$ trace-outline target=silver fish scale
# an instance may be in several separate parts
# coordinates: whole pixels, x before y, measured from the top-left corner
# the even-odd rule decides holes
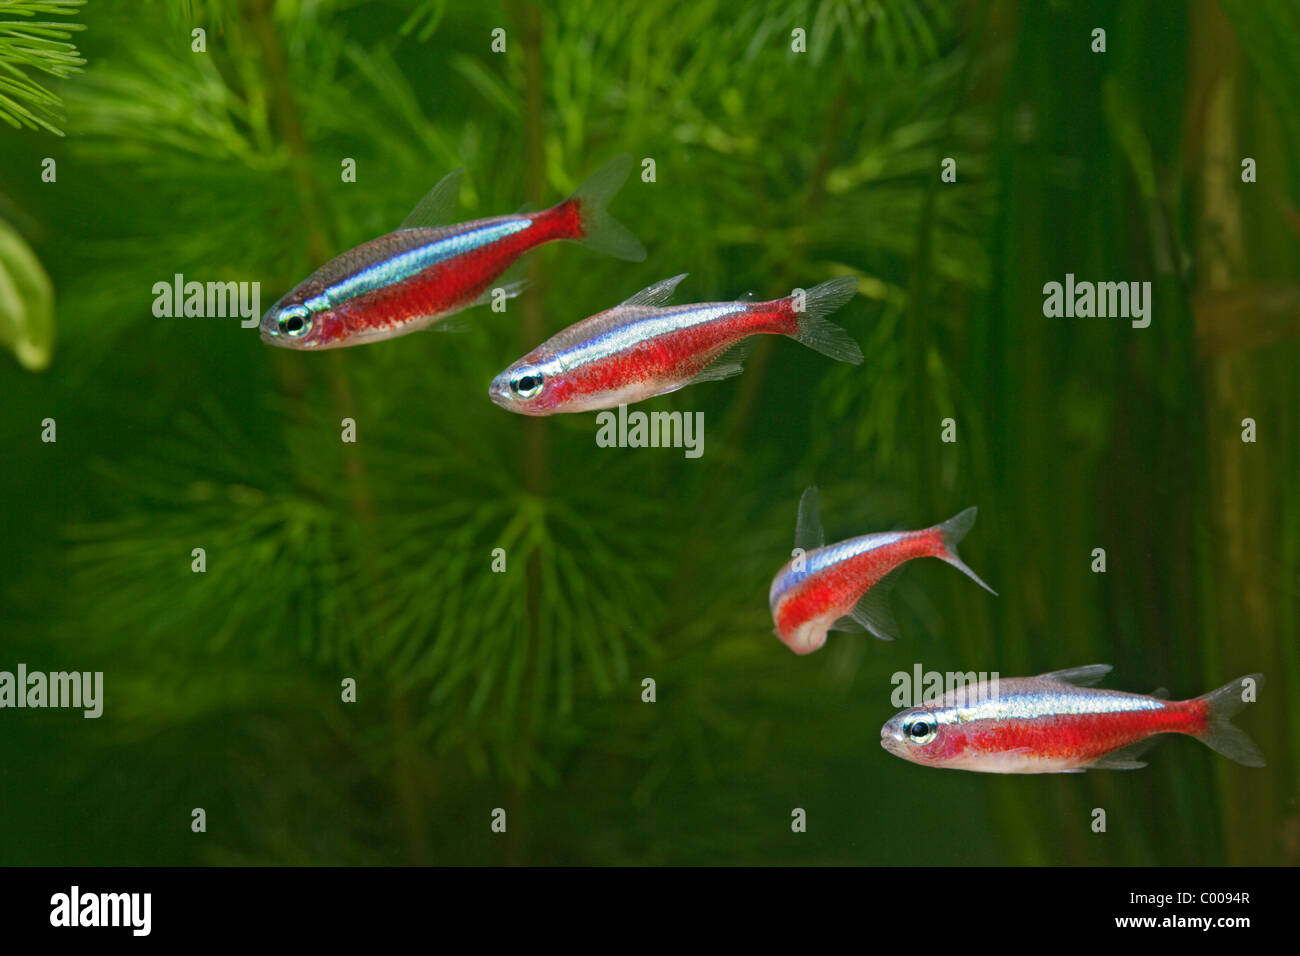
[[[1036,690],[1016,688],[1024,679],[999,680],[999,692],[997,698],[985,699],[990,692],[990,681],[961,690],[951,691],[944,695],[942,708],[933,712],[936,719],[946,723],[961,723],[976,720],[1031,720],[1054,716],[1074,716],[1159,710],[1168,705],[1166,701],[1148,696],[1117,691],[1080,689],[1074,690],[1053,682],[1038,682],[1051,685],[1051,689]],[[965,706],[955,706],[958,694],[971,703]]]

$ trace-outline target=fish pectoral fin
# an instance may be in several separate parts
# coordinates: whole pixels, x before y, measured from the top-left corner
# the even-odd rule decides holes
[[[899,630],[889,603],[889,592],[898,579],[898,570],[884,576],[861,596],[849,615],[870,633],[883,640],[897,640]]]
[[[829,629],[833,631],[851,633],[862,633],[867,630],[862,624],[855,620],[850,616],[846,616],[840,618],[833,623]]]
[[[1096,664],[1054,671],[1038,675],[1040,679],[1052,680],[1077,686],[1092,686],[1104,678],[1112,669],[1112,665]]]
[[[1146,762],[1137,760],[1138,757],[1157,742],[1153,736],[1118,749],[1101,757],[1089,764],[1089,768],[1104,769],[1138,769],[1148,766]]]
[[[810,486],[804,492],[800,500],[796,525],[794,547],[807,552],[821,548],[825,543],[825,534],[821,523],[818,490],[816,486]]]
[[[672,296],[678,284],[685,278],[687,274],[679,274],[679,275],[663,280],[645,288],[622,302],[619,306],[658,306],[667,302]]]
[[[435,185],[429,191],[401,223],[398,229],[429,228],[448,224],[451,220],[460,189],[465,170],[461,167],[449,173]]]
[[[691,379],[692,384],[705,382],[725,380],[743,373],[743,362],[750,350],[750,343],[742,342],[723,351],[708,365]]]

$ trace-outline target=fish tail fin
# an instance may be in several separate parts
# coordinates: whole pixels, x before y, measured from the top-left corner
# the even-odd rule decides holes
[[[609,214],[606,207],[625,181],[635,162],[630,154],[622,153],[605,163],[561,205],[576,204],[581,233],[575,240],[600,252],[631,261],[643,261],[647,254],[644,246],[629,230]]]
[[[843,328],[826,320],[826,316],[850,300],[857,292],[858,280],[853,275],[830,280],[817,285],[803,293],[803,310],[793,312],[797,329],[789,335],[797,341],[835,360],[855,364],[863,363],[863,354],[859,346]],[[793,304],[793,297],[782,301]]]
[[[996,596],[996,592],[986,583],[962,560],[957,551],[956,546],[965,536],[974,524],[977,514],[977,507],[970,507],[937,526],[941,542],[941,550],[935,556],[955,567],[985,589]]]
[[[1262,680],[1262,674],[1255,673],[1232,681],[1219,688],[1196,699],[1206,705],[1205,728],[1196,736],[1210,748],[1234,761],[1247,766],[1260,767],[1265,766],[1265,760],[1255,743],[1246,733],[1231,722],[1230,718],[1241,711],[1251,700],[1245,699],[1246,682],[1251,681],[1249,686],[1252,693]]]

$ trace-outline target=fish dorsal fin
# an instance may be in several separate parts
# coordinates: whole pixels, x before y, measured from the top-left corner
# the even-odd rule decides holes
[[[1144,762],[1135,759],[1156,743],[1157,739],[1153,736],[1116,750],[1099,758],[1088,765],[1088,769],[1139,769],[1148,765]]]
[[[800,498],[795,534],[794,547],[809,552],[823,547],[825,543],[825,534],[821,523],[818,490],[816,486],[809,486]]]
[[[640,291],[622,302],[619,306],[655,306],[664,304],[671,298],[678,284],[685,278],[687,274],[681,274],[656,283]]]
[[[465,170],[461,167],[449,173],[429,190],[400,225],[398,229],[428,228],[449,224],[459,194],[460,186]]]
[[[737,297],[735,301],[741,303],[752,303],[758,301],[758,294],[755,290],[750,290]]]
[[[890,606],[889,595],[899,577],[899,568],[880,579],[860,597],[850,614],[851,618],[863,626],[866,631],[883,640],[896,640],[900,631]]]
[[[539,211],[539,204],[531,200],[525,202],[515,211],[515,215],[523,216],[524,215],[530,215]]]
[[[1096,664],[1054,671],[1039,675],[1039,679],[1052,680],[1078,686],[1091,686],[1096,684],[1112,670],[1112,665]]]
[[[693,377],[692,383],[718,381],[733,377],[743,372],[743,362],[748,355],[752,348],[752,341],[746,340],[723,351],[707,366]]]
[[[1169,699],[1170,694],[1169,688],[1159,687],[1150,692],[1149,696],[1163,700]]]

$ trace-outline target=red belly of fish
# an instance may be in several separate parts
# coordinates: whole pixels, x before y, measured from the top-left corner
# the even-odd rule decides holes
[[[1083,764],[1158,733],[1172,732],[1196,735],[1204,730],[1206,717],[1204,701],[1193,700],[1184,702],[1172,702],[1160,710],[1111,713],[1055,715],[1031,719],[1010,719],[995,721],[974,721],[959,733],[951,734],[943,756],[952,757],[965,752],[992,754],[1023,750],[1040,759],[1071,760]]]
[[[802,624],[834,611],[845,615],[866,591],[892,570],[908,560],[934,555],[941,545],[937,533],[928,530],[918,532],[890,545],[872,550],[835,565],[807,578],[794,588],[778,607],[776,618],[778,630],[783,634],[792,634]]]

